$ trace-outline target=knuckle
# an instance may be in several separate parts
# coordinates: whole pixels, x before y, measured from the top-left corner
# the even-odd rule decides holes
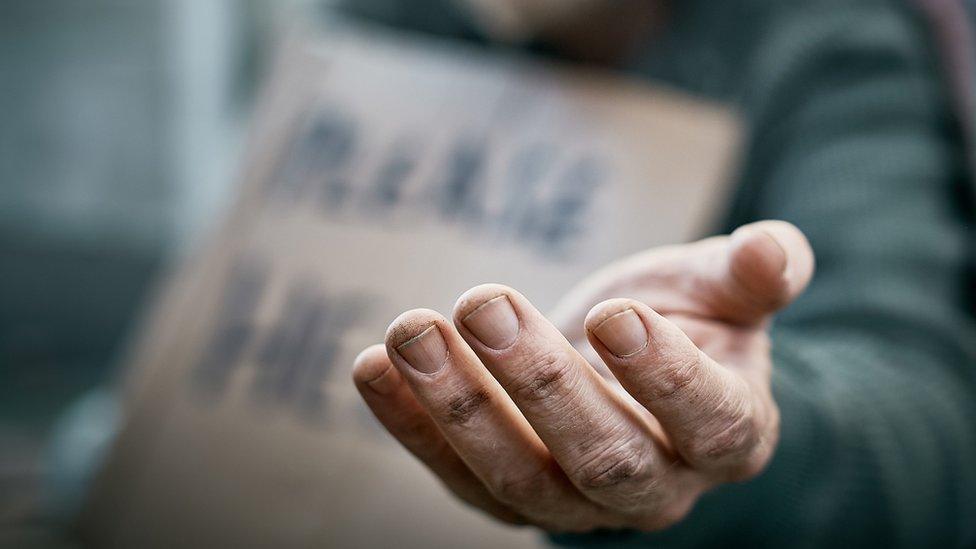
[[[649,469],[645,452],[631,444],[622,447],[603,451],[578,468],[575,476],[577,481],[582,488],[597,491],[611,488],[632,487],[636,484],[642,484],[650,481]]]
[[[649,389],[655,399],[665,400],[674,398],[685,392],[697,380],[701,366],[701,355],[697,353],[691,357],[677,359],[664,357],[663,364],[654,375],[655,381]]]
[[[485,389],[469,389],[451,397],[442,407],[439,418],[443,423],[450,424],[463,425],[467,423],[490,403],[491,397]]]
[[[758,430],[754,413],[750,406],[743,410],[725,414],[723,418],[717,421],[709,428],[705,429],[702,436],[694,437],[690,443],[689,453],[698,461],[708,463],[718,463],[725,464],[732,460],[738,463],[743,462],[756,447],[759,441]]]
[[[573,364],[564,353],[545,351],[530,358],[527,362],[524,375],[513,381],[509,388],[512,395],[517,401],[530,402],[544,401],[562,397],[571,392],[574,385],[576,372]]]
[[[538,472],[530,475],[516,475],[512,474],[500,475],[487,483],[490,492],[499,500],[506,504],[516,506],[523,506],[531,502],[537,502],[544,499],[544,495],[547,490],[549,479],[547,475]]]
[[[730,476],[732,481],[743,481],[751,479],[763,472],[771,460],[779,438],[778,419],[778,411],[774,411],[774,416],[765,430],[758,428],[757,441],[752,450],[731,472]]]

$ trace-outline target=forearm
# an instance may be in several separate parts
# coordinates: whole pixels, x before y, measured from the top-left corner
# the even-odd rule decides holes
[[[971,464],[976,457],[976,371],[976,330],[966,304],[967,228],[961,205],[952,201],[959,185],[970,184],[961,168],[959,143],[952,139],[950,113],[932,60],[910,26],[893,16],[872,31],[839,33],[822,58],[813,55],[802,64],[819,87],[792,99],[782,94],[780,113],[789,113],[791,139],[777,141],[774,131],[756,147],[759,184],[751,208],[757,216],[786,218],[804,229],[818,256],[818,274],[806,295],[780,317],[774,336],[774,391],[782,412],[782,438],[771,468],[753,486],[744,488],[765,506],[763,514],[745,518],[769,532],[785,531],[816,546],[837,543],[956,546],[974,543],[976,479]],[[861,72],[832,80],[822,67],[829,56],[843,50],[844,39],[863,46],[844,55]]]
[[[971,520],[976,482],[970,465],[976,457],[972,383],[946,367],[946,360],[972,364],[973,356],[959,348],[939,354],[916,346],[839,330],[819,332],[808,330],[803,334],[781,333],[776,339],[774,389],[783,415],[782,440],[771,467],[752,489],[766,510],[762,517],[752,517],[788,536],[822,546],[832,543],[914,546],[930,545],[959,546],[974,541]]]

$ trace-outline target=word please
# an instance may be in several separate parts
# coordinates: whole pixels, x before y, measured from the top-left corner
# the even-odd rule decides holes
[[[352,217],[363,222],[380,223],[396,218],[433,220],[444,225],[460,224],[469,230],[483,232],[498,240],[515,242],[554,255],[566,255],[584,231],[595,195],[607,177],[607,162],[590,152],[572,153],[555,141],[536,140],[514,148],[493,141],[485,129],[462,128],[452,135],[448,147],[434,149],[429,142],[409,129],[380,147],[370,142],[367,128],[347,112],[336,108],[321,108],[300,122],[266,188],[270,200],[280,206],[311,205],[323,216],[345,218]]]

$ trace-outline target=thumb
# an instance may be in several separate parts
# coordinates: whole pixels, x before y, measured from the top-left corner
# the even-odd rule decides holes
[[[764,321],[768,315],[786,306],[802,293],[812,277],[814,269],[814,255],[809,243],[801,231],[793,225],[785,221],[767,220],[741,226],[730,235],[723,268],[711,270],[715,284],[717,303],[714,304],[724,317],[734,322],[751,323]]]

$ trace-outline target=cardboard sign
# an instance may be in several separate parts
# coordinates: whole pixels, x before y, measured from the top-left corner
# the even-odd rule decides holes
[[[182,268],[161,298],[134,350],[126,399],[127,420],[92,494],[81,524],[89,540],[103,546],[450,547],[535,545],[537,533],[500,526],[458,503],[373,421],[349,380],[352,360],[361,348],[381,341],[388,322],[405,309],[427,306],[448,314],[459,293],[480,282],[501,282],[519,289],[544,311],[588,272],[624,254],[697,236],[722,200],[737,141],[737,120],[724,110],[641,83],[518,59],[498,58],[454,44],[396,36],[333,31],[328,39],[296,41],[286,47],[265,99],[244,168],[240,200],[216,237]]]

